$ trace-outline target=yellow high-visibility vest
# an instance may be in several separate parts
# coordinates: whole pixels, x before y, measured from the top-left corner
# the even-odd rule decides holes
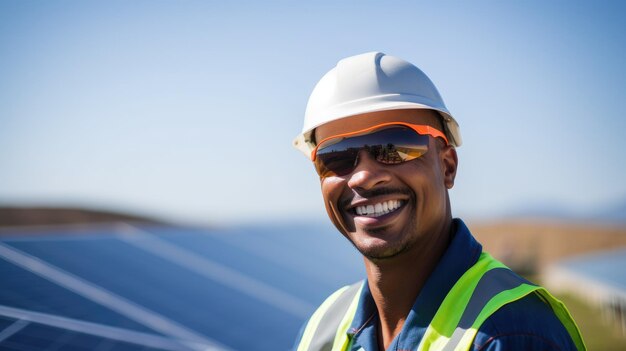
[[[466,271],[447,294],[417,347],[417,351],[465,351],[469,350],[478,331],[483,322],[501,307],[511,302],[518,300],[531,293],[536,293],[544,302],[548,304],[567,330],[578,350],[587,350],[579,330],[565,306],[543,288],[532,284],[515,274],[508,268],[487,253],[482,253],[476,264]],[[343,287],[326,299],[309,320],[296,351],[348,351],[352,341],[347,332],[355,316],[363,283],[363,282]]]

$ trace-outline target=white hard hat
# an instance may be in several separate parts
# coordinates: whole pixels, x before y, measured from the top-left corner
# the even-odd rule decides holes
[[[302,132],[292,141],[295,147],[309,156],[316,144],[311,139],[314,129],[319,126],[332,121],[369,112],[400,109],[430,109],[439,112],[444,122],[446,135],[451,145],[458,146],[462,143],[458,124],[447,109],[434,84],[420,69],[408,62],[396,57],[377,52],[370,52],[343,59],[318,82],[308,100]]]

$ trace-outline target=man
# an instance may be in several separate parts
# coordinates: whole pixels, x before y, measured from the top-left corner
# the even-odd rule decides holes
[[[308,102],[303,131],[293,144],[311,158],[320,177],[321,189],[329,217],[337,228],[364,257],[367,276],[365,281],[338,290],[323,303],[305,325],[296,344],[298,350],[570,350],[585,348],[577,328],[564,306],[543,289],[528,282],[485,253],[460,219],[452,219],[448,191],[454,184],[458,162],[455,148],[461,145],[460,129],[430,79],[416,67],[402,59],[375,52],[346,58],[324,76],[316,86]]]

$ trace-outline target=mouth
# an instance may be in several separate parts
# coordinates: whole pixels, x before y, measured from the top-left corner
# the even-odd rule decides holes
[[[389,214],[398,210],[404,205],[405,201],[395,199],[391,200],[383,201],[372,204],[363,205],[354,207],[351,211],[358,216],[368,217],[373,218],[377,218]]]

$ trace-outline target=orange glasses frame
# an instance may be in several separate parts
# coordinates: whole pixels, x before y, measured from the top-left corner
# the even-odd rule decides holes
[[[445,135],[445,134],[431,126],[425,125],[419,125],[403,122],[387,122],[363,129],[357,131],[339,134],[328,137],[319,142],[316,147],[312,151],[310,157],[312,161],[315,161],[318,148],[323,145],[326,141],[337,138],[343,137],[347,137],[356,135],[361,134],[367,134],[367,132],[383,127],[387,126],[396,125],[400,125],[405,126],[410,128],[416,132],[421,135],[429,135],[433,137],[440,137],[445,141],[447,146],[449,144],[448,140]]]

